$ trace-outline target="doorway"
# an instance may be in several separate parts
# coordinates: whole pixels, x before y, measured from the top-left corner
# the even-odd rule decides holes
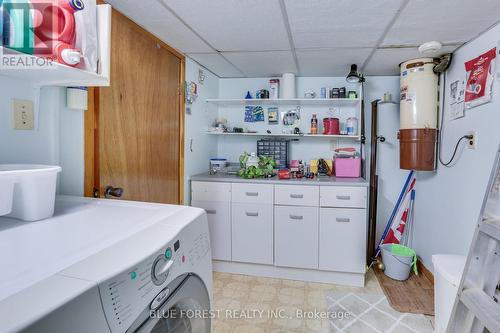
[[[89,90],[89,109],[85,115],[85,195],[91,197],[103,197],[127,200],[175,204],[182,204],[183,200],[184,92],[184,56],[171,48],[118,12],[113,9],[112,24],[111,72],[111,87],[94,88]]]

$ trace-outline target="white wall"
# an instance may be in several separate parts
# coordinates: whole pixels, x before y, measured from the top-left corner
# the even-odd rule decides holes
[[[213,106],[207,106],[206,99],[213,98],[217,98],[219,91],[219,78],[189,58],[186,58],[186,81],[192,81],[198,84],[198,99],[191,105],[191,114],[185,114],[185,160],[184,195],[184,204],[190,204],[190,188],[189,184],[190,176],[202,173],[207,172],[209,160],[217,155],[217,138],[208,136],[204,133],[213,122],[217,116],[217,109]],[[198,72],[200,68],[204,70],[205,76],[204,84],[198,83]]]
[[[417,192],[415,217],[416,221],[414,233],[414,246],[427,268],[432,269],[431,255],[439,253],[467,254],[477,221],[499,140],[498,124],[500,124],[500,104],[498,93],[498,83],[496,80],[494,98],[493,102],[466,111],[465,118],[449,121],[449,103],[445,99],[444,132],[442,153],[445,160],[449,159],[457,139],[466,134],[470,130],[476,130],[478,137],[476,150],[460,149],[459,158],[453,167],[447,168],[440,165],[436,173],[419,173],[417,181]],[[471,59],[496,46],[500,38],[500,25],[496,27],[464,46],[455,53],[453,63],[446,75],[448,83],[465,75],[464,70],[464,62]],[[445,97],[448,93],[450,86],[446,86]]]
[[[59,177],[59,185],[58,190],[59,194],[83,195],[83,112],[65,109],[65,88],[50,87],[42,88],[39,92],[35,87],[28,83],[4,77],[0,77],[0,122],[0,164],[17,163],[45,164],[60,165],[63,170]],[[34,101],[35,106],[35,131],[17,131],[12,129],[12,98]]]

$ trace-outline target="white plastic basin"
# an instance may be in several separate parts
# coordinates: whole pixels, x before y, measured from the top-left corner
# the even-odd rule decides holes
[[[57,174],[63,170],[58,166],[37,165],[23,164],[6,164],[0,166],[0,215],[5,215],[26,221],[35,221],[44,219],[52,216],[54,212],[55,197],[56,191]]]

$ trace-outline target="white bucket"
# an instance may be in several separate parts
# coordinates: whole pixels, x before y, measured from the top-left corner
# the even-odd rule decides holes
[[[408,279],[409,277],[412,266],[413,266],[414,256],[409,256],[397,255],[393,253],[391,249],[393,244],[383,244],[381,246],[382,260],[385,267],[384,274],[392,279],[397,280],[403,281]]]
[[[57,177],[57,175],[62,169],[58,166],[35,165],[23,164],[0,165],[0,197],[5,199],[5,207],[0,207],[0,215],[6,215],[10,217],[27,221],[36,221],[51,217],[54,211]],[[11,210],[7,209],[10,203]]]

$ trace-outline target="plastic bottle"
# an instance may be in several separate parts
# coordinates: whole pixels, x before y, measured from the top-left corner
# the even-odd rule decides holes
[[[318,120],[316,114],[314,114],[312,115],[311,124],[311,129],[310,133],[313,134],[318,134]]]

